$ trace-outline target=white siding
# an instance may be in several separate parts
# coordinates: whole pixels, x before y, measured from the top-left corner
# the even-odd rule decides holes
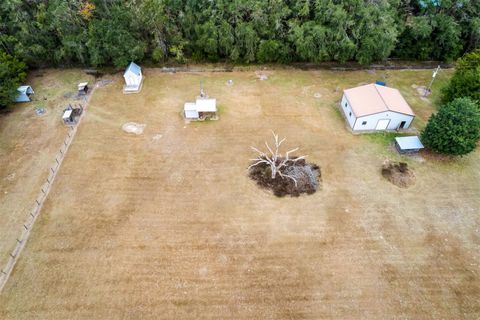
[[[386,130],[394,130],[398,129],[402,121],[407,121],[403,129],[409,128],[414,117],[412,116],[390,111],[382,112],[383,113],[374,114],[357,118],[353,128],[354,131],[362,131],[375,130],[376,127],[379,120],[389,119],[390,121],[388,125]],[[361,123],[366,122],[365,125]]]
[[[131,72],[129,72],[124,75],[125,81],[127,86],[136,86],[140,85],[142,77],[141,75],[139,76],[138,76]]]
[[[351,128],[353,129],[355,122],[356,118],[347,99],[345,95],[343,95],[341,103],[341,108]]]

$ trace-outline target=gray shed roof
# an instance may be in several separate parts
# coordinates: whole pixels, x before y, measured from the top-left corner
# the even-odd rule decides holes
[[[18,86],[17,91],[20,93],[25,94],[29,94],[33,93],[33,89],[30,87],[32,86],[24,85],[19,87]]]
[[[14,97],[14,102],[27,102],[31,101],[29,95],[34,94],[34,92],[31,86],[25,85],[17,88],[17,94],[15,98]]]
[[[136,64],[133,62],[131,62],[128,66],[124,74],[124,75],[128,73],[126,72],[131,72],[138,76],[141,74],[141,67]]]
[[[396,137],[395,140],[399,147],[403,150],[414,150],[423,149],[424,147],[420,140],[417,136],[410,136],[406,137]]]

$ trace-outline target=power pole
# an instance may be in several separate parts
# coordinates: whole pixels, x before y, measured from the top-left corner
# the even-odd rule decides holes
[[[425,91],[424,95],[425,97],[431,92],[431,88],[434,81],[440,69],[440,65],[438,65],[436,69],[434,71],[432,75],[432,78],[428,87]]]
[[[200,81],[200,97],[203,98],[206,96],[204,90],[203,85],[203,81]]]

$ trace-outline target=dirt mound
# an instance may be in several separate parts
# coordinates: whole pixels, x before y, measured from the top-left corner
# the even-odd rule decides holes
[[[123,130],[128,133],[132,133],[138,135],[142,134],[146,125],[133,122],[127,122],[129,123],[125,123],[122,127],[122,131]]]
[[[395,185],[402,188],[407,188],[415,183],[415,176],[412,170],[408,169],[408,164],[403,162],[394,162],[386,161],[382,167],[382,176],[389,181]]]
[[[294,197],[299,197],[302,193],[311,194],[315,193],[318,188],[321,181],[321,171],[319,165],[308,163],[303,159],[295,162],[292,161],[288,163],[286,168],[281,170],[283,173],[295,177],[297,185],[292,179],[278,175],[273,179],[271,177],[271,169],[269,165],[263,163],[250,168],[249,173],[250,178],[257,182],[260,187],[272,190],[275,196],[280,197],[287,195]],[[281,161],[284,159],[280,159],[277,161]]]

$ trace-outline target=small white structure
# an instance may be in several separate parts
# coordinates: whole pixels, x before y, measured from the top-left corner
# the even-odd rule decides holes
[[[124,93],[133,93],[140,92],[143,80],[143,77],[142,72],[140,66],[139,66],[133,62],[131,62],[128,66],[124,74],[125,83],[126,83],[123,89]]]
[[[88,82],[83,82],[78,84],[78,94],[81,95],[86,95],[88,92]]]
[[[392,88],[375,84],[369,84],[345,90],[341,102],[341,108],[350,127],[354,132],[369,131],[381,131],[405,129],[409,128],[415,116],[412,110],[401,94],[397,89]]]
[[[62,117],[63,122],[68,125],[74,124],[74,122],[73,109],[66,109],[63,114]]]
[[[17,96],[16,96],[14,101],[17,102],[29,102],[31,101],[30,96],[34,94],[34,92],[31,86],[27,85],[25,85],[17,88]]]
[[[414,153],[424,148],[424,147],[420,140],[417,136],[410,136],[406,137],[396,137],[395,140],[395,146],[398,152],[403,154],[406,153]]]
[[[204,97],[198,97],[195,103],[191,102],[185,103],[184,108],[184,116],[187,120],[191,120],[195,121],[208,119],[213,120],[217,120],[218,118],[217,114],[216,99],[212,98]]]

